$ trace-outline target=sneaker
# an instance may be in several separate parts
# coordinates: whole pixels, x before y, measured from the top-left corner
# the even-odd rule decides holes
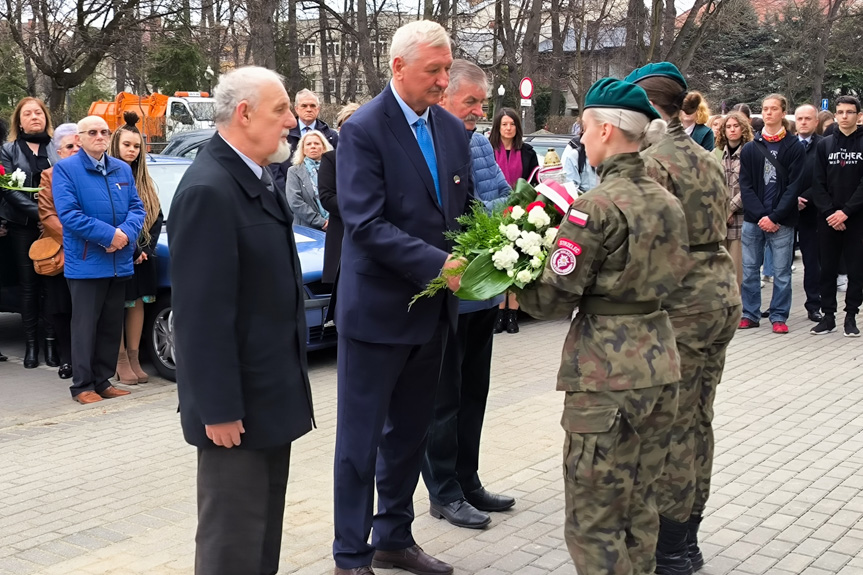
[[[856,316],[851,314],[847,314],[845,319],[844,326],[844,337],[860,337],[860,332],[856,325]]]
[[[762,282],[771,282],[773,278],[772,276],[762,275]]]
[[[756,328],[760,326],[760,322],[752,320],[745,317],[741,319],[738,329],[745,329]]]
[[[815,327],[810,330],[810,333],[816,335],[822,335],[834,332],[836,328],[835,319],[835,315],[827,313],[829,314],[824,314],[823,318]]]
[[[790,270],[791,268],[791,272],[795,272],[796,270],[796,265],[793,265],[792,263]]]
[[[786,334],[790,331],[786,323],[781,321],[777,321],[772,323],[772,329],[773,333],[780,334]]]
[[[846,275],[839,275],[837,281],[837,291],[842,292],[847,292],[848,276]]]
[[[762,280],[760,283],[760,287],[763,288],[764,288],[766,284],[765,281]]]

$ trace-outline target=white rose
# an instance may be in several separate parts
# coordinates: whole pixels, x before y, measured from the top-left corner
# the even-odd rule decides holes
[[[492,261],[497,270],[511,270],[514,265],[519,259],[519,254],[510,243],[493,254],[492,257]]]
[[[19,168],[12,173],[10,177],[11,181],[14,185],[21,188],[26,180],[26,174]]]
[[[505,235],[509,241],[514,241],[519,238],[520,234],[520,230],[516,224],[510,224],[506,226]]]
[[[507,228],[508,227],[504,224],[500,224],[498,229],[501,234],[506,234]]]
[[[529,256],[537,256],[541,251],[541,247],[536,245],[532,245],[522,250]]]
[[[532,278],[532,273],[528,270],[522,270],[517,273],[515,278],[517,282],[526,283],[530,282]]]
[[[530,261],[530,265],[535,269],[540,268],[543,264],[543,260],[538,257],[533,257]]]
[[[525,212],[525,211],[522,207],[518,206],[514,206],[511,211],[511,216],[514,220],[518,220],[522,218],[524,216]]]
[[[550,225],[551,221],[543,208],[539,206],[535,206],[528,214],[528,222],[536,227],[541,228]]]
[[[508,270],[507,273],[508,277],[513,278],[514,276],[514,271],[512,270]]]

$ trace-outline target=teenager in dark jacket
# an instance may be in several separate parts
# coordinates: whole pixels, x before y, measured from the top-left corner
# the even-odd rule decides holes
[[[839,264],[843,256],[848,265],[848,288],[846,294],[844,333],[845,337],[859,337],[860,333],[856,325],[856,316],[863,300],[863,214],[863,131],[856,123],[861,110],[859,99],[852,96],[842,96],[837,99],[836,114],[838,130],[818,143],[816,148],[812,192],[818,215],[818,238],[821,262],[821,302],[824,318],[810,333],[820,335],[836,331],[835,316],[837,309],[836,287]]]
[[[741,329],[758,327],[761,314],[760,268],[763,262],[765,244],[771,247],[774,260],[774,284],[769,317],[775,333],[788,333],[786,321],[790,312],[791,296],[791,264],[793,252],[794,228],[798,219],[798,192],[805,154],[803,145],[791,133],[784,116],[789,106],[784,96],[772,94],[763,99],[762,110],[765,126],[741,151],[740,186],[744,212],[744,220],[742,237],[744,278],[742,283],[743,317],[740,324]]]

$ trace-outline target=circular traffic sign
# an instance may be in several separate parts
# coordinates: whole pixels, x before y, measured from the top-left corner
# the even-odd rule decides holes
[[[519,85],[519,89],[521,97],[525,99],[529,99],[532,95],[534,90],[534,86],[532,80],[528,77],[524,77],[521,81]]]

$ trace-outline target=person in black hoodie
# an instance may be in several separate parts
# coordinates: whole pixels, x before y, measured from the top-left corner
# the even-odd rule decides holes
[[[813,198],[812,178],[817,144],[822,138],[817,132],[818,122],[818,111],[812,104],[804,104],[795,110],[795,121],[798,138],[805,148],[805,164],[800,187],[798,201],[799,219],[797,227],[798,243],[803,260],[804,270],[803,284],[806,295],[805,307],[810,321],[819,322],[824,318],[821,313],[820,278],[821,273],[818,241],[817,234],[818,224],[817,209],[814,205]]]
[[[863,301],[863,267],[860,262],[863,257],[863,169],[863,131],[856,123],[861,110],[860,100],[852,96],[840,96],[836,102],[837,131],[817,143],[815,158],[813,184],[813,198],[819,217],[818,237],[821,262],[821,298],[824,319],[809,332],[818,335],[836,331],[835,316],[837,309],[836,285],[839,264],[843,256],[848,264],[848,288],[846,294],[844,333],[845,337],[859,337],[860,332],[856,325],[856,316]]]
[[[769,314],[774,333],[781,334],[788,333],[787,321],[791,303],[791,265],[793,250],[794,228],[798,219],[798,193],[805,155],[803,144],[790,133],[790,126],[784,117],[788,108],[787,98],[778,94],[771,94],[764,98],[762,105],[762,115],[765,125],[752,142],[745,144],[741,152],[740,186],[744,212],[744,221],[742,233],[744,278],[742,285],[743,315],[739,328],[744,329],[758,327],[761,316],[760,270],[766,244],[770,246],[774,256],[774,285]]]

